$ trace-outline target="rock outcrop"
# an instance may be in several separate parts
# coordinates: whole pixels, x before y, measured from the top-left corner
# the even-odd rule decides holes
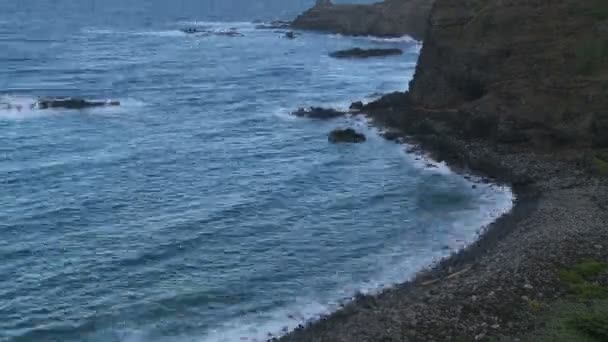
[[[309,108],[300,108],[292,113],[294,115],[298,117],[304,117],[314,119],[331,119],[335,118],[340,117],[347,113],[329,108],[315,107],[311,107]]]
[[[352,48],[354,49],[341,50],[330,53],[330,56],[336,58],[364,58],[379,57],[399,55],[403,54],[403,51],[401,49],[393,48],[376,48],[370,49]]]
[[[98,101],[94,100],[88,100],[80,98],[70,98],[41,98],[31,107],[38,109],[67,109],[78,110],[90,108],[95,107],[116,106],[120,106],[120,102],[113,100]]]
[[[430,113],[443,112],[453,117],[456,130],[474,136],[481,134],[505,142],[526,142],[540,147],[577,146],[608,147],[608,3],[604,0],[579,1],[575,0],[512,0],[506,1],[490,0],[438,0],[432,11],[428,33],[425,38],[415,76],[410,85],[410,96],[414,106]]]
[[[332,143],[361,143],[366,141],[366,138],[364,134],[357,132],[354,129],[349,128],[345,129],[336,129],[331,132],[328,136],[328,141]]]
[[[426,28],[428,14],[435,0],[387,0],[383,2],[372,4],[334,4],[328,0],[317,1],[315,6],[296,18],[292,23],[292,27],[298,29],[312,30],[350,35],[366,35],[390,37],[408,35],[416,39],[422,39]]]

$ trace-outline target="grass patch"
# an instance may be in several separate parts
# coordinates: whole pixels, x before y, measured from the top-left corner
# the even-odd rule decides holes
[[[589,8],[588,12],[590,16],[597,20],[604,20],[608,19],[608,2],[605,0],[593,0],[589,1]]]
[[[539,329],[521,339],[526,342],[608,342],[608,288],[591,282],[608,269],[607,263],[590,260],[585,260],[568,269],[559,271],[558,275],[561,281],[569,287],[572,295],[550,304],[535,303],[530,305],[533,312],[539,312]],[[548,309],[540,311],[544,306]]]
[[[578,317],[574,318],[569,321],[570,326],[579,332],[587,336],[603,341],[608,341],[608,310],[602,310],[602,311],[583,314]]]
[[[570,285],[571,292],[576,295],[580,299],[588,300],[597,299],[608,299],[608,288],[596,284],[586,283]]]
[[[524,337],[521,341],[528,342],[604,342],[608,341],[605,334],[608,327],[605,322],[608,318],[608,300],[597,300],[591,303],[586,303],[574,301],[560,301],[551,305],[546,311],[546,315],[541,318],[543,323],[542,328]]]
[[[586,16],[599,21],[608,20],[608,2],[605,0],[577,0],[570,5],[569,11],[571,15],[580,16]]]
[[[588,280],[599,275],[601,273],[608,269],[608,263],[601,262],[592,260],[586,260],[574,266],[573,271],[580,275],[582,277]],[[608,162],[604,162],[607,164],[608,166]]]
[[[581,275],[574,271],[570,270],[560,270],[558,274],[559,278],[562,282],[570,285],[575,284],[579,284],[584,283],[584,279]]]
[[[565,270],[560,270],[558,273],[559,279],[564,283],[568,285],[572,293],[581,299],[587,300],[594,299],[608,299],[608,288],[588,282],[599,275],[601,273],[608,269],[608,265],[607,263],[590,260],[586,260],[569,269]]]
[[[606,161],[597,156],[593,156],[593,165],[597,173],[603,176],[608,176],[608,161]]]
[[[590,37],[582,41],[582,42],[578,47],[576,51],[576,69],[579,74],[590,75],[596,72],[608,64],[608,38],[598,36],[594,37]]]

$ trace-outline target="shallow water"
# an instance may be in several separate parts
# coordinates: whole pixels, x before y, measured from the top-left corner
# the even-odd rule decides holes
[[[472,183],[441,165],[430,166],[425,159],[405,153],[403,146],[383,141],[364,119],[354,117],[325,122],[294,118],[288,113],[299,106],[318,105],[346,108],[351,101],[405,88],[414,71],[419,45],[408,38],[388,40],[305,33],[296,40],[283,39],[280,31],[256,30],[252,20],[286,18],[309,6],[309,2],[268,1],[265,8],[245,2],[182,1],[171,7],[156,1],[42,1],[0,2],[0,72],[0,275],[0,341],[209,341],[262,340],[332,311],[358,291],[372,292],[408,279],[415,271],[474,240],[480,228],[511,207],[511,191],[485,183],[473,188]],[[38,96],[73,96],[121,100],[122,107],[77,111],[28,109]],[[359,61],[329,59],[328,52],[354,46],[403,48],[404,56]],[[353,126],[369,135],[367,143],[359,145],[328,145],[327,134],[332,128]],[[178,30],[189,25],[220,31],[235,28],[245,37],[189,36]]]

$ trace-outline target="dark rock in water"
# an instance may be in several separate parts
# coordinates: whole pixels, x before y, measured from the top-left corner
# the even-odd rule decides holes
[[[288,39],[294,39],[296,38],[296,34],[292,31],[290,31],[285,33],[284,37]]]
[[[345,115],[345,113],[334,109],[318,107],[312,107],[308,108],[300,108],[291,114],[300,117],[305,117],[315,119],[330,119],[339,117]]]
[[[364,104],[360,101],[355,101],[357,102],[354,102],[350,105],[349,110],[352,111],[356,112],[360,111],[364,108]]]
[[[188,27],[186,28],[181,28],[180,31],[187,34],[198,34],[209,33],[208,30],[202,28],[192,27]]]
[[[402,50],[395,48],[386,48],[384,49],[380,48],[370,49],[352,48],[354,49],[342,50],[331,53],[330,54],[331,57],[338,58],[365,58],[378,57],[398,55],[404,54]]]
[[[120,106],[120,101],[109,100],[103,101],[87,100],[79,98],[41,98],[32,106],[38,109],[51,109],[55,108],[72,109],[78,110],[79,109],[83,109],[95,107],[114,106]]]
[[[366,141],[366,138],[364,134],[357,132],[349,127],[348,129],[338,129],[334,130],[330,133],[328,137],[328,141],[332,143],[361,143]]]
[[[222,31],[214,32],[214,34],[219,36],[238,37],[242,37],[245,35],[235,30],[237,29],[231,29],[227,31]]]
[[[363,107],[365,108],[363,109],[370,110],[385,109],[403,107],[410,105],[410,99],[407,93],[399,92],[394,92],[383,96],[377,100],[369,103]]]
[[[240,37],[245,36],[236,30],[236,28],[231,28],[225,31],[214,31],[204,28],[193,27],[189,27],[180,29],[180,31],[187,34],[196,35],[202,35],[206,36],[211,35],[225,36],[234,37]]]

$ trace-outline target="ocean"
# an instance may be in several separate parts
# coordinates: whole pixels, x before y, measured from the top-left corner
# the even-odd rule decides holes
[[[508,188],[456,174],[445,165],[408,152],[405,146],[385,141],[363,117],[352,116],[325,122],[295,117],[289,113],[304,105],[346,109],[352,101],[375,99],[383,93],[406,89],[413,75],[421,44],[409,38],[379,39],[304,32],[294,40],[283,38],[284,30],[256,30],[258,22],[291,19],[314,1],[110,0],[0,0],[0,341],[174,342],[263,341],[332,312],[359,293],[373,293],[410,279],[416,272],[474,241],[485,226],[512,207],[513,195]],[[41,96],[69,96],[120,101],[122,106],[81,110],[43,110],[29,107]],[[329,52],[352,47],[399,47],[404,55],[364,60],[339,60],[328,57]],[[366,144],[328,144],[328,131],[351,126],[368,135]],[[179,29],[193,26],[211,34],[190,36]],[[217,35],[232,30],[243,36]]]

